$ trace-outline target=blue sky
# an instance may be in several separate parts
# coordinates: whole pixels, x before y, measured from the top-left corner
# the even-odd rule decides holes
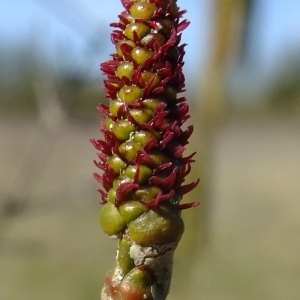
[[[117,20],[117,14],[123,10],[119,0],[91,0],[87,1],[79,0],[52,1],[48,0],[2,0],[0,11],[0,48],[4,49],[6,44],[12,46],[32,41],[37,44],[40,51],[45,52],[50,59],[51,63],[58,63],[64,60],[73,60],[80,64],[89,64],[94,73],[98,72],[99,61],[105,60],[113,50],[110,44],[108,24]],[[300,49],[300,0],[256,0],[256,7],[251,38],[252,59],[256,65],[260,65],[264,69],[270,69],[291,49]],[[186,61],[186,68],[195,75],[205,64],[209,49],[209,30],[212,18],[212,0],[178,0],[180,7],[188,10],[186,16],[193,24],[185,31],[183,41],[188,43]],[[200,62],[195,66],[194,58],[200,55]],[[99,48],[93,51],[91,45],[100,44]]]

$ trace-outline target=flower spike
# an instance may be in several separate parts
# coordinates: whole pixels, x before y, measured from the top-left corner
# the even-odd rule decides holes
[[[119,244],[115,268],[106,275],[104,286],[101,293],[101,300],[165,300],[168,294],[172,272],[173,255],[184,229],[180,211],[200,205],[196,202],[181,204],[182,196],[196,187],[200,180],[184,185],[186,175],[190,173],[194,154],[184,157],[185,149],[194,127],[189,125],[184,131],[182,125],[190,118],[189,107],[181,93],[185,91],[185,79],[182,69],[184,64],[185,44],[181,44],[181,34],[191,23],[183,18],[185,11],[178,8],[177,0],[120,0],[125,10],[119,14],[119,21],[111,24],[113,28],[111,39],[116,51],[111,55],[111,59],[101,64],[100,69],[106,77],[104,83],[106,96],[109,100],[109,106],[100,104],[98,109],[102,119],[100,130],[103,134],[103,138],[90,140],[99,153],[95,165],[102,171],[93,175],[102,187],[99,191],[102,207],[100,215],[100,221],[103,231],[111,237],[119,239]]]

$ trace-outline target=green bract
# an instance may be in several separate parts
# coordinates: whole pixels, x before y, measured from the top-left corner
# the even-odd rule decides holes
[[[121,215],[126,222],[127,224],[139,217],[141,215],[149,210],[149,208],[145,205],[138,201],[127,201],[119,207],[119,211]]]
[[[113,203],[107,202],[103,207],[100,213],[100,223],[102,228],[105,233],[111,236],[117,235],[126,227],[126,223],[116,207]]]
[[[124,275],[125,275],[131,270],[135,267],[133,259],[131,258],[129,253],[130,253],[131,242],[126,239],[122,239],[119,243],[119,249],[118,253],[117,258],[118,263],[122,270]]]
[[[124,300],[139,300],[146,299],[153,300],[153,298],[151,292],[151,285],[153,282],[153,280],[150,275],[148,271],[144,268],[134,268],[125,276],[120,286],[120,291],[121,299]]]
[[[184,230],[184,226],[183,222],[181,218],[178,214],[174,214],[174,209],[167,207],[161,207],[143,214],[140,217],[129,223],[128,227],[129,229],[129,234],[135,243],[144,246],[158,245],[162,245],[170,243],[177,243],[180,239],[182,235]]]

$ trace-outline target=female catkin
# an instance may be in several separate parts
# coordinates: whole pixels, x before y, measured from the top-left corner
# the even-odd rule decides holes
[[[185,79],[182,72],[185,45],[180,43],[181,33],[190,23],[186,20],[181,20],[186,11],[180,11],[176,0],[121,0],[125,9],[119,16],[119,22],[111,24],[114,28],[111,38],[116,50],[111,59],[101,64],[101,69],[106,76],[104,83],[109,106],[101,104],[98,108],[103,118],[101,125],[103,139],[91,141],[98,151],[98,161],[94,162],[102,171],[100,175],[95,173],[95,177],[102,186],[100,190],[102,209],[100,215],[100,222],[103,230],[106,234],[119,240],[115,268],[106,275],[104,286],[101,293],[101,300],[140,300],[145,299],[164,300],[168,294],[172,272],[173,253],[184,231],[184,225],[180,214],[181,210],[198,205],[198,203],[181,204],[182,197],[196,186],[199,180],[189,184],[184,184],[185,178],[190,172],[194,154],[184,157],[184,149],[193,130],[192,125],[183,130],[182,126],[189,117],[189,108],[184,97],[177,96],[185,90]]]

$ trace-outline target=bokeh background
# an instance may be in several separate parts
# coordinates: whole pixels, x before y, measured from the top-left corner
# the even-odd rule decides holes
[[[296,0],[178,0],[180,6],[189,12],[185,15],[192,23],[184,34],[184,42],[188,43],[185,70],[187,85],[186,95],[191,106],[191,119],[196,131],[186,152],[199,151],[190,180],[201,177],[201,185],[184,200],[201,202],[201,208],[183,211],[187,229],[176,253],[170,300],[188,299],[221,300],[300,300],[300,58],[300,2]],[[123,10],[119,0],[80,0],[28,0],[18,1],[2,0],[0,7],[0,300],[72,299],[77,300],[98,299],[104,275],[114,262],[117,241],[108,239],[102,232],[98,223],[99,211],[97,185],[91,174],[97,170],[93,164],[96,154],[88,139],[101,137],[98,129],[99,117],[95,108],[99,102],[105,102],[99,63],[109,58],[109,54],[114,51],[110,43],[108,24],[117,20],[117,14]]]

